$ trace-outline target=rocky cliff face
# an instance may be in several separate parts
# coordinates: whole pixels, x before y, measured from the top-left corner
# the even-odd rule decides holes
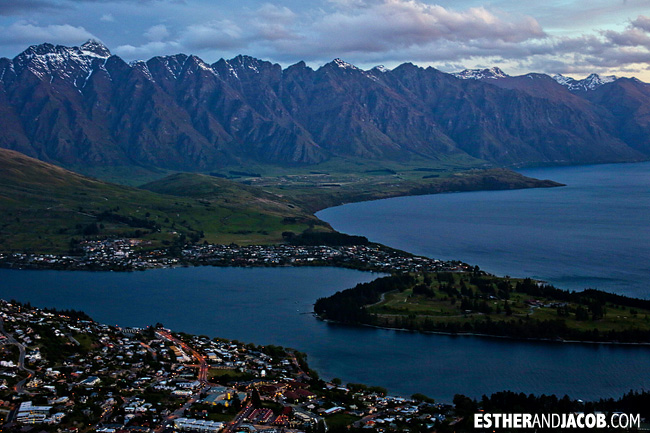
[[[140,165],[182,170],[199,171],[252,161],[282,165],[315,164],[336,156],[398,161],[415,157],[436,159],[448,155],[468,155],[502,165],[609,162],[639,160],[650,156],[649,86],[634,79],[592,80],[589,88],[565,86],[542,74],[512,78],[499,70],[472,71],[454,76],[434,69],[405,64],[391,71],[380,67],[365,71],[338,59],[314,71],[301,62],[283,70],[279,65],[242,55],[208,65],[197,57],[181,54],[128,64],[97,42],[91,41],[79,47],[65,47],[46,44],[31,47],[13,59],[0,59],[0,147],[14,149],[39,159],[64,165]]]

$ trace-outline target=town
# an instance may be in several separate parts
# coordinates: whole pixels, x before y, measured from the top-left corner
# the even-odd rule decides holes
[[[112,239],[110,240],[86,240],[79,244],[81,251],[79,255],[66,255],[11,253],[0,253],[0,266],[12,268],[25,268],[79,270],[114,270],[119,271],[142,270],[167,267],[208,265],[217,266],[332,266],[387,273],[402,272],[422,272],[467,271],[471,266],[458,261],[443,261],[415,255],[376,244],[340,246],[310,246],[285,244],[241,246],[237,245],[187,244],[177,253],[173,253],[170,248],[156,249],[146,249],[146,242],[138,239]]]
[[[97,323],[81,312],[48,310],[0,300],[0,415],[3,431],[96,432],[102,433],[184,431],[211,432],[314,432],[335,431],[353,427],[382,431],[421,428],[429,431],[444,422],[453,422],[452,406],[435,403],[424,395],[415,395],[410,398],[388,396],[385,389],[358,384],[343,385],[339,379],[323,381],[308,367],[304,353],[275,346],[262,346],[173,332],[159,324],[143,328],[120,328]]]

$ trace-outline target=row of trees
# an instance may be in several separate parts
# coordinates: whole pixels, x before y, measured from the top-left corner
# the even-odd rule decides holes
[[[609,303],[629,308],[650,309],[650,300],[646,299],[639,299],[593,289],[588,289],[578,292],[559,289],[550,284],[539,284],[529,278],[516,283],[515,290],[536,297],[543,297],[563,301],[581,304],[586,306],[590,306],[590,311],[597,307],[591,307],[595,305],[603,306]]]
[[[411,286],[415,283],[415,278],[407,274],[400,274],[377,279],[371,282],[357,284],[354,288],[340,291],[329,297],[325,298],[319,298],[316,302],[314,308],[315,313],[322,318],[350,324],[362,324],[372,322],[372,317],[367,311],[365,306],[379,302],[382,294],[395,290],[402,291]]]
[[[595,328],[588,330],[570,328],[564,319],[540,320],[529,317],[507,320],[492,320],[490,316],[482,316],[473,320],[459,321],[446,320],[441,322],[430,318],[422,318],[412,314],[400,316],[396,318],[389,318],[376,315],[368,315],[365,324],[426,332],[442,332],[452,334],[480,334],[525,339],[567,340],[605,342],[615,341],[631,343],[650,342],[650,331],[638,329],[600,331]]]

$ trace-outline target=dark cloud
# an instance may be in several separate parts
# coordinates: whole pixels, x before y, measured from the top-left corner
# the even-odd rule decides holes
[[[331,14],[325,15],[310,26],[316,31],[315,39],[323,41],[323,45],[348,51],[381,50],[390,49],[398,46],[402,48],[425,45],[438,41],[454,41],[464,43],[474,40],[485,39],[508,42],[520,42],[546,36],[541,27],[532,17],[501,17],[483,8],[473,8],[462,11],[456,11],[437,5],[432,5],[412,0],[386,0],[355,9],[348,7]]]
[[[600,56],[589,56],[585,59],[587,63],[604,68],[617,68],[623,66],[643,64],[650,63],[650,52],[629,51],[621,50],[614,50],[612,51]]]
[[[83,6],[83,4],[102,4],[110,3],[106,0],[0,0],[0,16],[13,16],[41,12],[46,12],[72,8],[76,6]],[[186,4],[185,0],[110,0],[110,2],[116,3],[148,4],[157,3]]]
[[[0,0],[0,16],[11,16],[20,15],[24,13],[32,13],[36,11],[44,11],[63,7],[61,2],[53,0]]]
[[[636,28],[643,30],[647,32],[650,32],[650,17],[645,17],[647,16],[639,15],[636,20],[631,21],[631,25]]]
[[[627,47],[632,47],[641,46],[650,48],[650,35],[642,30],[635,28],[630,28],[622,32],[610,31],[604,31],[603,34],[607,40],[614,46]]]
[[[551,49],[546,53],[529,57],[522,57],[520,63],[534,70],[549,72],[574,73],[589,73],[593,72],[606,73],[613,70],[625,73],[640,72],[650,60],[650,19],[640,15],[636,20],[631,21],[627,27],[620,31],[608,30],[599,31],[594,34],[584,35],[578,37],[549,39]]]
[[[334,9],[308,15],[309,21],[303,13],[298,20],[295,12],[284,10],[287,18],[284,22],[275,21],[272,38],[261,32],[253,37],[251,41],[262,39],[262,44],[276,61],[292,62],[298,59],[315,62],[341,57],[366,64],[406,61],[431,62],[456,62],[482,56],[510,58],[527,55],[539,51],[539,44],[533,42],[546,39],[547,35],[536,21],[530,17],[495,13],[485,8],[471,8],[459,11],[414,0],[329,0]]]
[[[251,47],[266,51],[274,58],[315,60],[351,55],[357,59],[417,56],[419,51],[438,52],[435,57],[451,61],[479,55],[481,50],[489,50],[490,54],[510,56],[531,49],[519,43],[547,37],[539,24],[532,17],[497,14],[483,8],[475,8],[459,11],[414,0],[335,0],[331,11],[318,10],[311,14],[297,13],[287,7],[266,3],[242,16],[189,25],[165,42],[189,51],[200,51],[240,49]],[[117,53],[143,54],[162,47],[167,36],[152,38],[150,28],[145,34],[146,42],[139,46],[127,45],[118,47]]]
[[[316,66],[339,56],[364,67],[380,64],[394,65],[407,61],[441,66],[447,70],[465,65],[470,67],[500,64],[505,69],[532,70],[543,72],[588,72],[588,67],[603,73],[606,69],[633,70],[645,67],[650,49],[650,17],[638,14],[646,0],[630,0],[624,9],[637,19],[621,18],[616,22],[628,22],[625,28],[613,30],[608,26],[582,29],[582,35],[566,24],[571,33],[559,33],[556,26],[547,31],[533,15],[547,17],[545,22],[565,4],[558,1],[536,5],[514,0],[500,0],[488,6],[468,7],[462,2],[436,4],[431,0],[320,0],[316,3],[285,0],[279,2],[222,0],[218,3],[204,0],[133,0],[0,0],[0,17],[29,16],[33,21],[11,22],[16,18],[4,18],[0,23],[0,42],[5,48],[44,42],[78,45],[93,36],[92,32],[101,31],[117,54],[131,60],[181,52],[199,55],[209,62],[240,53],[253,55],[290,65],[302,59]],[[605,22],[615,9],[611,1],[595,0],[585,7],[577,2],[570,3],[558,22],[569,23],[569,16],[586,16]],[[56,13],[37,13],[50,10],[60,11]]]

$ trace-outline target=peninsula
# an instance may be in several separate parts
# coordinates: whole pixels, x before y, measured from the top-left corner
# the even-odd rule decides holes
[[[469,272],[461,273],[440,272],[404,273],[378,279],[318,300],[315,305],[315,312],[320,318],[343,323],[453,334],[469,334],[538,340],[650,344],[650,301],[628,297],[590,289],[579,292],[562,290],[530,279],[514,279],[489,275],[476,267]]]

